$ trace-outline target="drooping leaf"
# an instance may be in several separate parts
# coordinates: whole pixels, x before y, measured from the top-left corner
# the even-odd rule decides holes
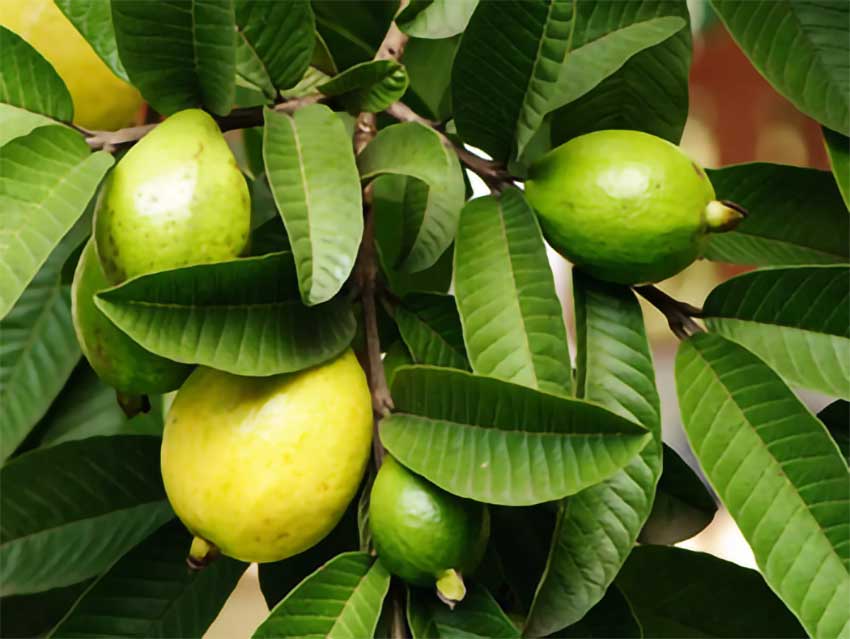
[[[329,108],[323,105],[313,105],[298,111],[292,116],[267,109],[263,113],[266,122],[263,149],[266,171],[277,206],[285,223],[295,259],[302,300],[310,306],[330,300],[340,289],[353,267],[363,230],[363,220],[360,185],[351,141],[340,121]]]
[[[270,612],[269,616],[256,630],[252,637],[282,639],[292,637],[320,636],[335,639],[359,639],[373,636],[386,594],[389,588],[390,576],[381,563],[364,552],[351,552],[338,555],[304,580]]]
[[[214,620],[246,568],[247,564],[222,556],[200,571],[187,570],[185,561],[192,537],[180,523],[173,522],[165,525],[124,556],[92,585],[58,626],[49,634],[53,638],[80,637],[201,637]]]
[[[845,135],[850,135],[850,76],[847,72],[847,61],[850,56],[850,40],[847,36],[847,25],[850,20],[850,4],[828,0],[752,0],[745,2],[730,0],[712,0],[712,5],[738,44],[765,78],[800,110],[826,126]]]
[[[413,38],[432,39],[444,39],[463,33],[480,0],[413,0],[408,5],[397,17],[396,22],[400,29]]]
[[[533,1],[505,0],[500,2],[484,2],[479,5],[469,21],[452,69],[452,89],[457,129],[463,141],[484,150],[496,160],[506,160],[518,149],[520,153],[542,122],[570,44],[571,27],[575,3],[567,0]]]
[[[444,489],[457,495],[488,503],[518,506],[550,501],[575,493],[612,475],[630,461],[652,438],[645,429],[594,404],[540,392],[526,387],[457,370],[423,366],[398,369],[393,383],[392,394],[397,411],[380,422],[382,443],[401,463]]]
[[[707,554],[678,548],[659,546],[641,546],[633,551],[617,578],[616,585],[624,592],[633,611],[643,629],[644,636],[662,639],[726,637],[761,639],[766,637],[798,639],[806,635],[797,621],[770,590],[759,573]]]
[[[110,566],[128,550],[173,516],[165,495],[159,471],[160,438],[141,436],[117,436],[92,438],[33,451],[16,458],[0,469],[3,490],[0,496],[0,576],[0,592],[5,595],[36,592],[73,584],[98,574]]]
[[[73,103],[69,92],[59,75],[40,53],[19,36],[5,27],[0,25],[0,51],[4,52],[0,60],[0,102],[32,112],[45,115],[60,121],[70,122],[73,116]]]
[[[645,636],[640,624],[636,618],[629,602],[618,587],[612,584],[605,593],[603,597],[580,621],[557,633],[558,639],[589,639],[594,638],[641,639]]]
[[[709,259],[747,265],[774,265],[840,263],[850,263],[850,217],[829,173],[812,169],[762,163],[754,163],[707,171],[718,198],[738,203],[748,211],[748,215],[733,232],[711,235],[706,255]]]
[[[454,297],[450,295],[426,294],[417,294],[406,297],[401,304],[396,307],[394,318],[399,327],[399,331],[415,363],[468,370],[469,366],[467,361],[460,321]]]
[[[79,134],[62,126],[43,126],[33,130],[27,135],[15,138],[0,148],[0,319],[5,316],[47,259],[49,254],[82,214],[103,176],[114,162],[112,156],[103,152],[92,154]]]
[[[498,195],[471,200],[462,210],[455,248],[455,291],[470,361],[475,372],[557,394],[569,394],[572,387],[570,355],[561,308],[536,215],[518,189],[510,188]]]
[[[658,484],[652,511],[637,540],[643,544],[671,545],[692,537],[707,527],[713,519],[717,511],[717,505],[699,478],[685,461],[670,447],[665,444],[663,448],[663,472]]]
[[[355,65],[319,85],[318,90],[326,96],[338,96],[350,113],[356,114],[362,111],[380,112],[401,98],[408,86],[408,76],[403,66],[393,60],[374,60]]]
[[[264,256],[188,267],[141,276],[97,295],[96,304],[115,324],[146,349],[175,361],[200,364],[240,375],[263,376],[300,370],[329,360],[348,346],[354,334],[355,322],[348,303],[340,298],[318,307],[305,307],[299,300],[291,253],[277,253]]]
[[[126,81],[129,78],[119,57],[112,20],[111,0],[54,0],[55,3],[77,30],[87,41],[98,56],[102,59],[115,75]]]
[[[186,108],[203,106],[216,114],[226,115],[234,104],[236,67],[236,29],[233,5],[230,0],[160,0],[155,8],[145,0],[121,0],[112,3],[112,19],[119,56],[132,83],[158,112],[167,115]]]
[[[621,470],[605,481],[589,487],[568,499],[562,508],[553,538],[547,568],[542,578],[526,624],[526,632],[536,636],[552,633],[579,621],[600,601],[634,546],[636,540],[651,511],[662,464],[660,409],[651,356],[640,307],[633,293],[626,287],[599,282],[575,270],[573,276],[577,334],[577,395],[600,404],[618,415],[643,425],[653,434],[650,443]]]
[[[850,213],[850,139],[847,137],[825,128],[823,130],[825,143],[835,181],[842,195],[845,206]]]
[[[845,400],[837,400],[818,413],[818,417],[827,428],[846,460],[850,463],[850,404]]]
[[[764,578],[815,639],[842,636],[850,632],[850,608],[845,606],[850,594],[850,492],[846,462],[823,426],[764,362],[744,348],[718,335],[699,333],[680,344],[676,362],[676,382],[685,431],[704,472],[751,547]]]
[[[411,587],[408,592],[407,619],[413,639],[515,639],[520,639],[520,633],[486,589],[478,584],[470,583],[464,599],[451,610],[437,598],[433,591]]]
[[[741,344],[764,360],[792,385],[817,390],[832,396],[850,399],[850,266],[810,266],[767,269],[748,273],[728,280],[713,290],[704,304],[705,321],[709,329]]]
[[[396,13],[399,4],[398,0],[376,0],[354,3],[349,0],[312,0],[312,5],[316,18],[317,30],[325,42],[339,70],[345,69],[355,64],[372,59]]]
[[[368,180],[383,174],[395,174],[406,175],[421,181],[427,185],[427,205],[422,212],[422,219],[413,235],[414,239],[409,254],[403,257],[402,269],[412,272],[421,271],[433,265],[449,246],[454,238],[460,211],[463,205],[465,188],[459,162],[453,149],[446,147],[435,131],[418,123],[410,122],[395,125],[382,129],[357,158],[362,180]]]
[[[45,116],[17,107],[4,103],[0,103],[0,148],[9,141],[15,138],[27,135],[34,129],[43,126],[56,125],[55,121]]]
[[[261,63],[263,73],[275,89],[287,89],[299,81],[308,67],[313,54],[315,35],[315,21],[309,0],[289,0],[285,2],[267,2],[260,0],[234,0],[235,20],[238,36]]]

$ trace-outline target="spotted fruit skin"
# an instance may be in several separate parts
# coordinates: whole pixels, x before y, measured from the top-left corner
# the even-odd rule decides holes
[[[287,558],[314,546],[336,526],[357,490],[370,455],[372,430],[371,399],[364,373],[350,350],[328,363],[296,373],[259,378],[241,377],[207,368],[198,368],[180,389],[166,417],[161,455],[161,467],[166,493],[176,514],[193,534],[217,546],[221,553],[248,562],[269,562]]]
[[[622,284],[639,284],[661,281],[681,271],[701,255],[706,243],[706,207],[715,197],[714,189],[703,170],[674,145],[660,138],[638,131],[608,130],[590,133],[573,139],[551,151],[532,166],[525,185],[527,198],[537,211],[546,239],[559,253],[596,278]]]
[[[98,253],[108,278],[114,284],[139,275],[189,265],[232,259],[246,251],[250,226],[250,199],[247,184],[237,165],[234,157],[215,121],[202,110],[190,109],[172,115],[139,141],[116,165],[103,191],[96,214],[95,233]]]

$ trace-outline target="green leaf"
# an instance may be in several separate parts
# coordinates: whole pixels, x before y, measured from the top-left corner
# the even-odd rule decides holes
[[[712,5],[738,44],[763,76],[800,110],[826,126],[845,135],[850,135],[850,76],[847,72],[847,61],[850,56],[850,40],[847,36],[847,25],[850,20],[850,4],[828,0],[752,0],[745,2],[734,0],[712,0]]]
[[[846,208],[850,211],[850,141],[847,137],[823,127],[824,139],[832,170],[836,183],[841,193]]]
[[[382,129],[357,158],[362,180],[368,180],[382,174],[395,174],[406,175],[424,182],[428,186],[427,205],[424,209],[421,222],[417,227],[409,254],[403,257],[402,269],[412,272],[422,271],[435,264],[451,243],[454,237],[460,212],[465,198],[465,189],[460,165],[454,150],[444,145],[437,132],[421,124],[412,122],[398,124]]]
[[[672,639],[722,637],[761,639],[767,637],[796,639],[805,636],[803,629],[767,586],[759,573],[707,554],[677,548],[658,546],[644,546],[634,549],[617,579],[617,584],[625,594],[647,637]]]
[[[69,612],[71,608],[90,585],[91,581],[84,581],[73,585],[38,593],[5,597],[0,600],[0,631],[3,637],[43,637]]]
[[[434,39],[444,39],[463,33],[480,0],[412,0],[404,10],[398,15],[396,22],[399,28],[413,38]]]
[[[374,60],[353,66],[318,86],[320,92],[328,96],[339,96],[349,112],[355,114],[364,111],[376,113],[382,111],[401,98],[407,89],[408,83],[407,73],[402,65],[393,60]]]
[[[309,0],[289,0],[283,3],[258,0],[234,0],[235,20],[239,39],[256,57],[262,66],[262,72],[274,88],[285,89],[292,87],[299,81],[308,67],[313,54],[315,35],[315,22]]]
[[[0,319],[5,316],[44,263],[52,250],[83,213],[102,178],[114,161],[111,155],[101,152],[91,154],[78,132],[60,126],[38,127],[27,135],[12,140],[0,148]]]
[[[55,125],[55,121],[42,115],[35,113],[7,104],[0,103],[0,148],[12,139],[26,135],[36,128],[44,126]]]
[[[467,370],[469,369],[463,340],[462,329],[454,297],[450,295],[426,294],[409,295],[395,309],[394,319],[398,325],[400,333],[415,363]]]
[[[199,571],[187,570],[185,561],[192,538],[181,524],[174,522],[165,525],[128,553],[93,583],[71,611],[48,636],[61,638],[82,637],[201,637],[214,620],[248,565],[226,557],[217,558],[211,565]]]
[[[609,477],[629,462],[649,442],[650,436],[645,429],[594,404],[540,392],[527,387],[451,369],[419,366],[397,370],[391,392],[398,411],[380,422],[382,443],[401,463],[451,493],[488,503],[518,506],[550,501],[572,494]]]
[[[225,116],[234,104],[236,67],[236,28],[232,0],[160,0],[154,7],[147,0],[120,0],[112,3],[112,18],[120,58],[132,83],[158,112],[167,115],[186,108],[203,106],[214,113]]]
[[[338,68],[342,70],[360,62],[371,60],[384,37],[398,8],[399,0],[374,0],[367,2],[352,2],[348,0],[312,0],[312,6],[316,17],[317,29],[324,40]]]
[[[520,154],[542,122],[570,44],[570,35],[575,3],[567,0],[538,1],[506,0],[498,2],[482,2],[469,21],[452,69],[452,82],[457,130],[464,142],[484,150],[496,160],[506,160],[517,148]]]
[[[765,363],[747,350],[717,335],[700,333],[681,343],[676,361],[676,383],[686,434],[705,474],[750,545],[763,576],[814,639],[844,636],[850,631],[850,608],[845,606],[850,594],[850,495],[846,463],[824,427]]]
[[[351,552],[339,555],[304,580],[282,601],[271,612],[268,618],[258,627],[253,636],[257,638],[265,637],[278,639],[313,636],[320,636],[332,639],[361,639],[373,635],[390,582],[390,575],[379,562],[364,552]]]
[[[827,428],[847,461],[850,465],[850,404],[845,400],[837,400],[818,413],[818,417]]]
[[[235,61],[237,77],[236,102],[241,106],[245,106],[241,96],[243,89],[253,90],[256,100],[252,101],[251,106],[256,106],[273,103],[279,92],[274,87],[262,62],[255,52],[243,37],[238,36],[236,41],[235,54]]]
[[[129,78],[119,57],[112,20],[111,0],[54,0],[54,2],[78,31],[88,42],[95,52],[118,77],[126,81]]]
[[[329,300],[338,292],[353,268],[363,229],[361,190],[351,142],[341,122],[327,106],[313,105],[296,112],[293,116],[264,109],[265,129],[263,151],[267,174],[274,198],[285,224],[295,258],[301,297],[307,305],[314,305]]]
[[[520,633],[486,589],[478,584],[470,583],[465,598],[452,609],[437,599],[433,591],[410,587],[408,592],[407,619],[414,639],[520,639]]]
[[[463,208],[455,246],[455,291],[469,357],[475,372],[556,394],[569,394],[572,386],[570,355],[561,308],[536,215],[519,190],[510,187],[500,194],[472,200]]]
[[[0,528],[0,592],[5,595],[36,592],[73,584],[98,574],[109,567],[128,550],[173,516],[165,496],[159,469],[160,438],[140,436],[94,437],[30,452],[14,459],[0,469],[2,524]]]
[[[764,360],[792,385],[815,390],[836,397],[850,399],[850,266],[811,266],[768,269],[752,272],[731,279],[712,290],[705,303],[703,313],[709,329],[743,345]]]
[[[735,202],[747,209],[748,215],[734,231],[710,236],[706,257],[712,260],[751,265],[772,265],[850,263],[850,218],[830,173],[812,169],[762,163],[754,163],[707,171],[718,198]]]
[[[149,351],[179,362],[200,364],[239,375],[264,376],[300,370],[327,361],[344,350],[354,337],[355,322],[347,301],[338,299],[317,307],[304,307],[297,296],[293,264],[290,253],[278,253],[259,257],[186,267],[141,276],[98,294],[95,303],[119,328]]]
[[[558,639],[588,639],[593,638],[642,639],[645,635],[628,601],[617,586],[611,585],[605,593],[604,597],[584,616],[582,620],[557,633]]]
[[[652,511],[637,540],[643,544],[671,545],[692,537],[707,527],[713,519],[717,511],[717,505],[700,479],[685,461],[670,447],[665,444],[663,448],[663,472],[658,484]]]
[[[541,580],[526,626],[526,632],[536,636],[552,633],[577,622],[600,601],[630,552],[651,510],[662,466],[660,409],[651,356],[640,307],[633,293],[626,287],[599,282],[575,270],[573,274],[577,338],[577,395],[598,403],[620,416],[642,425],[653,434],[647,446],[621,470],[605,481],[589,487],[569,499],[562,507],[552,542],[547,568]]]
[[[3,52],[0,62],[0,102],[62,121],[70,122],[73,116],[73,104],[70,94],[63,81],[47,60],[22,38],[5,27],[0,25],[0,48]]]
[[[457,36],[452,38],[433,40],[413,38],[406,45],[402,59],[409,77],[410,87],[403,100],[417,112],[435,121],[442,122],[449,120],[452,112],[451,77],[449,73],[434,73],[434,69],[447,69],[452,68],[461,37]]]

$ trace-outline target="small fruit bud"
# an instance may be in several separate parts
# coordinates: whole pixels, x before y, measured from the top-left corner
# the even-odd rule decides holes
[[[455,569],[451,569],[445,571],[439,575],[436,584],[437,595],[441,601],[453,609],[456,604],[463,600],[466,594],[466,588],[462,577]]]
[[[709,232],[725,232],[733,230],[747,215],[747,211],[742,207],[736,204],[726,200],[713,200],[707,204],[705,211],[705,218]]]

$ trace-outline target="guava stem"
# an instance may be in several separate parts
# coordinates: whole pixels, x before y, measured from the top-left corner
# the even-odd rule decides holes
[[[126,394],[116,390],[116,400],[127,418],[130,419],[141,413],[149,413],[151,406],[148,395],[142,395]]]
[[[201,570],[219,556],[219,550],[215,545],[200,537],[194,536],[186,562],[190,569],[195,570]]]
[[[437,597],[452,610],[456,604],[463,600],[466,594],[466,588],[462,577],[455,569],[450,569],[440,573],[436,582]]]
[[[707,227],[709,232],[725,232],[730,231],[737,227],[742,220],[749,214],[745,209],[737,204],[727,200],[713,200],[707,204],[705,211],[705,216]]]

